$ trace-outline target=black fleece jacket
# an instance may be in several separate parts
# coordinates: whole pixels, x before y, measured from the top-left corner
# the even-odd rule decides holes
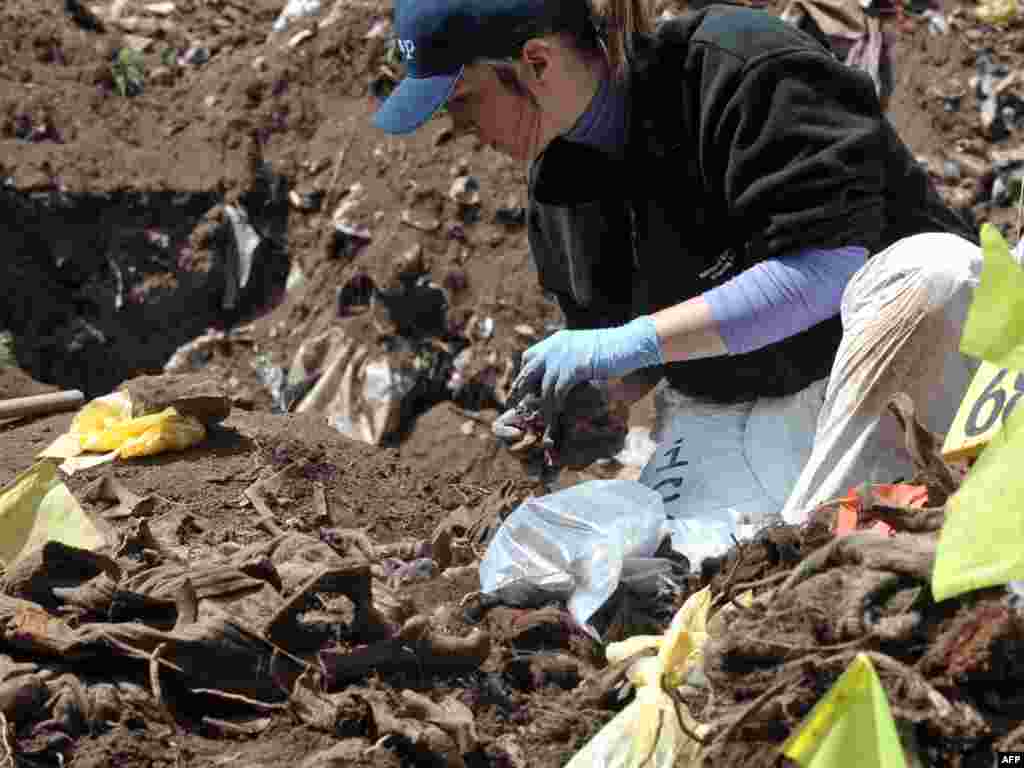
[[[762,260],[812,247],[824,249],[860,245],[874,254],[903,237],[929,231],[951,232],[978,241],[964,221],[944,205],[929,179],[883,115],[870,77],[839,62],[820,42],[766,12],[730,5],[714,5],[663,24],[653,38],[640,41],[629,75],[628,143],[624,162],[577,143],[556,138],[532,166],[529,181],[529,236],[542,287],[558,296],[570,328],[609,327],[697,296]],[[670,364],[664,371],[676,387],[693,396],[723,402],[791,394],[828,374],[842,333],[838,315],[802,333],[751,353]]]

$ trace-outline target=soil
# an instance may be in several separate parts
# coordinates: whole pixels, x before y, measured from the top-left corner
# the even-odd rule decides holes
[[[493,318],[494,333],[472,341],[475,352],[509,361],[561,321],[556,305],[538,290],[522,224],[508,215],[525,202],[522,169],[471,138],[453,139],[444,116],[410,138],[387,137],[369,125],[377,93],[389,83],[387,39],[372,34],[391,9],[379,0],[325,2],[320,16],[293,20],[285,32],[272,32],[280,0],[177,0],[166,17],[133,0],[112,21],[109,6],[27,0],[0,9],[0,239],[9,254],[0,265],[0,283],[15,287],[0,310],[0,330],[11,330],[20,368],[0,367],[0,398],[74,388],[100,396],[133,376],[157,374],[179,346],[207,331],[228,332],[205,357],[201,372],[221,384],[234,409],[198,448],[78,473],[66,482],[79,499],[94,480],[109,474],[138,495],[156,497],[148,525],[164,551],[194,565],[271,540],[243,492],[289,465],[301,468],[274,514],[280,528],[316,539],[321,528],[361,529],[377,544],[426,540],[458,508],[508,507],[542,489],[489,433],[497,403],[424,402],[385,448],[350,442],[313,416],[275,414],[260,372],[270,365],[288,366],[302,341],[339,324],[360,338],[375,333],[370,312],[339,317],[338,288],[362,273],[383,287],[393,282],[396,263],[418,248],[428,276],[446,290],[449,327],[439,337],[458,337],[467,318]],[[1019,132],[995,142],[983,125],[971,81],[984,48],[1014,72],[1024,63],[1024,26],[1018,20],[999,32],[976,21],[973,4],[946,4],[950,33],[936,36],[922,17],[890,20],[896,82],[889,115],[898,132],[932,171],[950,203],[1015,235],[1017,209],[990,203],[994,160],[1023,151]],[[274,712],[270,727],[254,736],[215,737],[188,712],[174,725],[146,715],[94,730],[59,746],[72,765],[215,767],[235,761],[251,766],[428,764],[445,759],[389,742],[377,750],[366,709],[336,728],[317,727],[292,712]],[[613,713],[552,682],[524,685],[517,636],[496,620],[485,623],[497,640],[479,672],[426,679],[375,675],[351,689],[394,698],[404,689],[458,697],[472,706],[483,747],[467,764],[561,766]],[[230,308],[223,301],[230,283],[211,234],[224,219],[224,207],[258,191],[268,169],[305,203],[283,211],[285,242],[258,251],[251,281]],[[987,678],[978,672],[1018,629],[1001,608],[984,604],[932,619],[928,642],[950,649],[951,660],[916,653],[903,657],[943,691],[966,678],[968,704]],[[708,565],[690,586],[710,584],[715,592],[784,572],[828,541],[819,531],[788,531]],[[472,630],[460,603],[478,587],[474,573],[403,586],[416,610],[456,637]],[[8,482],[70,425],[71,414],[1,424],[0,485]],[[1007,705],[984,712],[992,733],[944,731],[929,744],[937,765],[971,760],[1017,726]],[[748,664],[750,677],[706,711],[727,721],[767,686],[763,654]],[[125,45],[143,47],[144,84],[134,96],[119,93],[114,58]],[[539,634],[593,672],[593,648],[564,627],[564,610]],[[349,249],[333,241],[331,215],[343,201],[357,201],[349,217],[371,233],[368,242]],[[839,671],[828,667],[809,675],[787,701],[790,720],[803,712]],[[454,178],[468,174],[479,180],[481,203],[470,215],[448,196]],[[790,645],[839,642],[809,625],[785,628]],[[830,585],[821,575],[796,608],[827,605]],[[1002,621],[989,637],[971,629],[971,611]],[[10,733],[19,750],[39,743],[28,722]],[[634,408],[631,424],[654,424],[649,398]],[[560,485],[600,475],[595,470],[562,473]],[[54,749],[18,764],[57,765]],[[944,160],[960,161],[961,179],[949,179]],[[753,758],[750,751],[723,757],[723,765]],[[345,743],[340,758],[314,756]],[[753,616],[736,626],[764,632]],[[437,227],[412,227],[402,213]],[[138,665],[127,664],[118,674],[139,675]],[[83,503],[100,520],[105,506]],[[756,737],[779,741],[771,727]],[[858,580],[847,568],[833,579]],[[128,521],[110,523],[124,535]],[[954,750],[955,738],[974,740]],[[326,513],[315,494],[323,487]]]

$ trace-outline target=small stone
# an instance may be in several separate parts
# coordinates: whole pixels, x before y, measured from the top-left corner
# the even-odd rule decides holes
[[[188,65],[195,66],[200,66],[209,61],[211,54],[207,48],[200,46],[191,46],[179,59],[179,65],[184,66]]]
[[[433,142],[435,147],[439,147],[448,142],[454,138],[454,132],[451,126],[445,126],[435,134]]]
[[[311,175],[316,176],[324,170],[330,165],[330,161],[326,158],[318,158],[320,159],[307,161],[304,165],[305,168]]]
[[[477,324],[477,332],[480,337],[481,338],[486,340],[492,337],[495,329],[495,320],[491,317],[486,317],[479,320]]]
[[[127,32],[138,32],[153,33],[157,31],[158,27],[155,21],[150,19],[145,19],[135,16],[129,16],[114,20],[118,27]]]
[[[126,47],[142,52],[146,52],[152,47],[155,42],[153,38],[148,37],[141,35],[127,34],[121,39]]]
[[[971,190],[957,188],[949,191],[947,199],[950,206],[956,209],[968,208],[975,203],[975,193]]]
[[[472,420],[467,420],[461,425],[460,430],[461,434],[468,437],[472,435],[476,426]]]
[[[319,191],[315,191],[302,193],[296,190],[289,191],[289,199],[293,207],[298,210],[303,211],[314,212],[320,209],[323,197],[323,193]]]
[[[370,40],[377,39],[385,39],[389,37],[391,29],[391,22],[386,19],[378,19],[364,37],[364,39]]]
[[[154,69],[148,75],[147,80],[151,83],[155,85],[169,86],[174,84],[176,80],[175,72],[170,68],[161,66]]]
[[[267,67],[266,57],[262,56],[259,56],[252,61],[251,66],[253,70],[258,71],[265,71]]]
[[[215,95],[208,95],[204,100],[204,106],[208,108],[212,108],[216,105],[218,101],[218,97]]]
[[[536,333],[535,329],[531,326],[525,324],[521,324],[514,327],[514,331],[518,334],[522,336],[529,337],[535,337]]]
[[[414,218],[410,211],[404,210],[401,215],[401,222],[415,229],[425,232],[433,232],[438,230],[442,223],[436,219],[432,219],[422,220]]]
[[[449,198],[460,205],[465,206],[476,206],[480,204],[480,186],[478,181],[474,177],[467,175],[456,177],[451,186],[449,192]]]
[[[159,2],[155,3],[151,3],[144,6],[146,11],[153,14],[165,16],[173,14],[175,10],[175,4],[172,2]]]

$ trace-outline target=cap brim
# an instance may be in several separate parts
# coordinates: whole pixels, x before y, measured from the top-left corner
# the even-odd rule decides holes
[[[424,124],[441,108],[451,95],[462,72],[461,68],[455,74],[434,76],[425,78],[405,77],[374,115],[374,125],[391,134],[409,134]]]

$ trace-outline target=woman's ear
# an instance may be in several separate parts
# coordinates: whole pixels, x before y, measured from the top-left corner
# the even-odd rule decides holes
[[[528,76],[532,82],[539,84],[543,82],[545,76],[548,72],[552,54],[549,43],[541,39],[535,38],[527,41],[523,47],[522,60]]]

